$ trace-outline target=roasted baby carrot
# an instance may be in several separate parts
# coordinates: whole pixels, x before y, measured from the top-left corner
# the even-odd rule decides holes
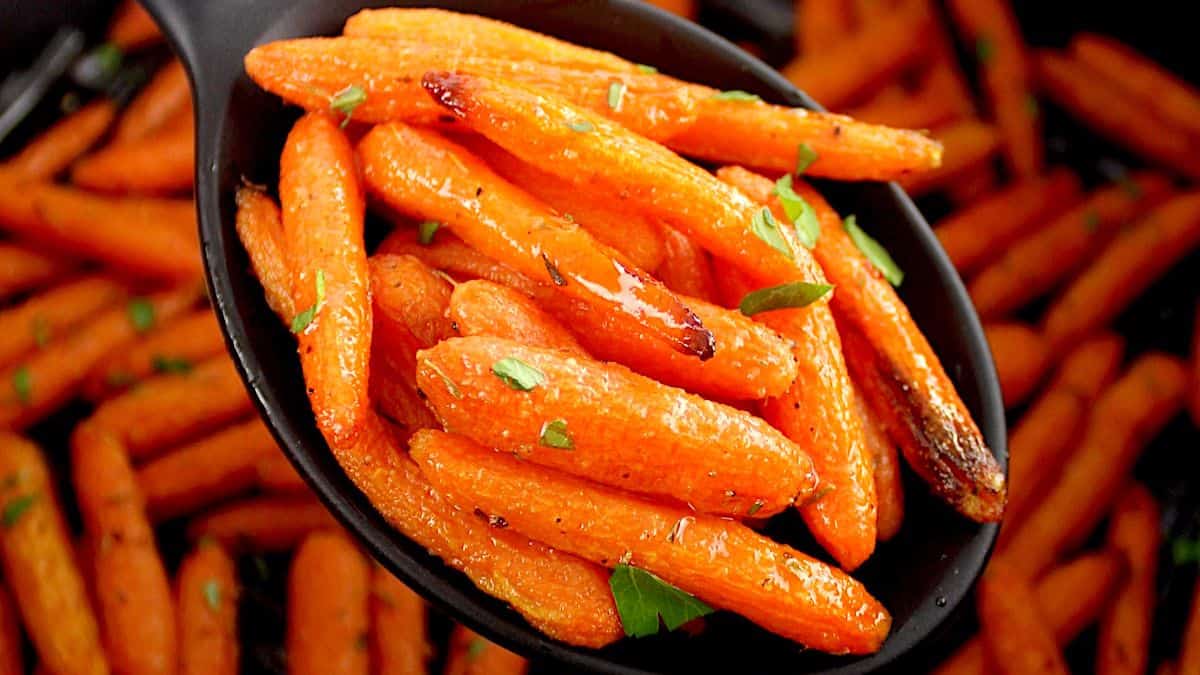
[[[243,185],[236,192],[237,212],[235,224],[240,239],[250,259],[251,266],[263,287],[269,307],[286,322],[296,315],[291,294],[291,275],[285,243],[283,239],[282,222],[279,206],[263,190],[251,185]]]
[[[412,438],[411,452],[433,484],[466,509],[478,508],[491,519],[500,518],[512,528],[558,548],[606,566],[635,565],[719,608],[737,612],[765,628],[814,649],[836,653],[869,653],[878,649],[890,629],[890,616],[862,585],[844,573],[756,533],[740,523],[641,498],[518,460],[514,457],[490,452],[459,436],[424,429]],[[728,553],[713,557],[712,548],[719,540]]]
[[[116,115],[116,106],[108,99],[100,99],[63,118],[25,146],[19,153],[3,162],[4,169],[29,179],[50,179],[60,173],[95,144],[108,129]]]
[[[267,496],[246,499],[234,502],[198,516],[189,523],[187,531],[190,540],[196,541],[209,537],[231,550],[259,552],[286,551],[294,549],[312,532],[334,530],[340,527],[324,506],[310,496]]]
[[[1137,360],[1122,377],[1105,392],[1093,407],[1088,430],[1077,450],[1064,467],[1058,482],[1014,534],[1000,555],[1027,576],[1035,576],[1060,555],[1079,543],[1103,516],[1143,447],[1180,408],[1187,380],[1183,365],[1175,358],[1157,353],[1148,353]]]
[[[447,312],[452,295],[451,284],[413,256],[377,255],[369,259],[372,299],[374,306],[376,339],[387,356],[396,360],[404,372],[411,376],[415,374],[416,354],[418,350],[432,346],[443,340],[458,334]]]
[[[389,349],[388,344],[392,342],[386,335],[387,330],[380,326],[376,331],[374,352],[372,356],[371,369],[370,395],[379,413],[394,426],[403,441],[418,429],[427,428],[440,428],[440,423],[426,404],[417,388],[415,374],[415,352],[408,354],[406,350]],[[404,356],[394,355],[395,351],[406,351]]]
[[[183,125],[151,136],[115,143],[81,159],[74,164],[71,173],[71,181],[78,186],[96,191],[118,193],[167,194],[190,190],[194,180],[194,131],[191,125]]]
[[[25,672],[22,637],[19,619],[17,615],[16,608],[8,590],[0,583],[0,672],[21,673]]]
[[[69,334],[51,343],[0,373],[0,393],[0,428],[22,429],[41,419],[73,396],[93,368],[115,349],[131,342],[156,320],[166,320],[184,312],[193,305],[199,294],[195,287],[190,286],[132,300],[124,306],[112,307],[79,326]],[[131,424],[145,423],[149,420],[133,419],[127,421]]]
[[[296,313],[291,328],[298,338],[300,358],[317,422],[324,435],[338,442],[349,441],[359,432],[368,409],[368,367],[371,339],[371,309],[368,291],[370,283],[363,240],[364,198],[352,147],[334,120],[320,113],[310,113],[301,118],[290,131],[280,162],[280,191],[284,240],[292,276],[292,296]]]
[[[506,338],[526,345],[564,351],[585,358],[589,357],[569,331],[542,310],[528,297],[515,290],[484,280],[472,280],[456,286],[451,296],[447,315],[456,325],[459,333],[464,336],[483,335]]]
[[[1200,244],[1200,193],[1193,192],[1173,198],[1161,205],[1128,230],[1121,232],[1055,300],[1043,317],[1041,327],[1052,353],[1062,351],[1115,317],[1167,270],[1183,259]]]
[[[854,27],[853,5],[847,0],[806,0],[795,5],[795,14],[794,35],[798,51],[807,54],[819,53],[837,45],[840,41],[848,37]]]
[[[1138,675],[1146,672],[1149,664],[1150,631],[1154,618],[1158,553],[1162,538],[1160,528],[1158,503],[1142,484],[1132,483],[1116,501],[1109,526],[1108,543],[1110,548],[1124,555],[1129,565],[1129,575],[1101,618],[1096,660],[1098,675]]]
[[[367,675],[369,654],[367,649],[368,609],[370,567],[366,558],[344,534],[337,532],[317,532],[308,536],[298,550],[292,562],[288,580],[287,627],[286,644],[289,672],[298,675]]]
[[[61,284],[30,298],[19,305],[0,311],[0,368],[6,367],[27,353],[47,346],[51,341],[60,337],[77,325],[115,303],[125,295],[125,291],[117,282],[101,276],[89,276]]]
[[[179,59],[172,59],[155,73],[151,79],[125,109],[113,132],[113,141],[118,144],[141,139],[151,136],[164,127],[172,118],[192,105],[187,74]]]
[[[239,647],[237,629],[237,613],[239,590],[235,566],[230,556],[218,543],[202,542],[183,558],[178,571],[176,597],[178,612],[180,662],[178,673],[182,675],[236,675],[239,671]]]
[[[981,270],[968,286],[973,301],[981,317],[985,319],[999,318],[1049,291],[1075,271],[1090,256],[1113,238],[1121,225],[1153,207],[1168,196],[1171,190],[1170,182],[1161,175],[1146,172],[1133,174],[1124,181],[1097,190],[1076,207],[1040,227],[1038,231],[1012,245],[1002,256]]]
[[[102,399],[113,393],[123,390],[154,374],[190,372],[199,363],[224,352],[225,342],[212,311],[206,308],[177,318],[150,333],[133,345],[108,359],[90,375],[84,387],[85,395],[95,400]]]
[[[427,663],[432,654],[426,627],[426,606],[421,597],[407,587],[386,569],[378,564],[374,564],[371,571],[370,590],[370,614],[371,658],[374,671],[381,675],[422,675],[427,672]]]
[[[932,137],[943,147],[943,162],[933,170],[910,175],[899,179],[900,183],[910,195],[919,196],[944,187],[971,174],[987,164],[1001,147],[1000,138],[995,128],[987,124],[967,119],[939,130]]]
[[[106,35],[108,41],[121,50],[130,51],[149,46],[162,41],[163,37],[152,17],[136,0],[122,0],[111,18]]]
[[[199,509],[248,490],[257,484],[258,465],[264,458],[281,455],[273,437],[261,421],[255,419],[222,430],[202,440],[175,450],[144,465],[137,471],[137,480],[152,519],[158,521],[192,513]]]
[[[154,533],[145,513],[144,502],[125,451],[119,440],[101,428],[85,423],[74,430],[71,443],[72,476],[86,534],[96,542],[94,549],[95,588],[108,658],[115,673],[164,674],[177,672],[178,658],[175,613],[169,581],[155,543]]]
[[[74,551],[42,452],[30,442],[13,434],[0,432],[0,501],[3,505],[4,530],[0,540],[0,559],[6,580],[13,592],[27,631],[42,663],[57,673],[79,673],[85,675],[106,675],[110,669],[100,642],[99,631],[75,557]]]
[[[817,482],[812,461],[805,452],[764,422],[741,411],[702,399],[635,374],[620,366],[582,360],[555,350],[535,348],[499,338],[469,337],[451,339],[418,354],[418,384],[445,425],[499,450],[516,453],[524,459],[614,486],[687,502],[700,511],[734,515],[774,514],[812,494]],[[648,455],[636,449],[652,437],[661,451]]]
[[[854,390],[855,408],[861,420],[866,448],[872,464],[877,506],[877,538],[881,541],[887,541],[896,535],[903,523],[904,513],[904,490],[898,449],[888,436],[885,424],[867,403],[860,389],[855,385]]]
[[[303,494],[308,492],[308,485],[295,469],[289,460],[280,452],[275,452],[259,459],[255,466],[256,479],[257,485],[261,491],[271,494]]]
[[[1036,387],[1050,362],[1048,346],[1043,336],[1027,325],[1012,322],[1008,323],[992,323],[984,326],[985,335],[991,350],[1003,394],[1005,406],[1010,408],[1023,401]]]
[[[993,560],[980,581],[977,594],[977,606],[985,652],[993,672],[1003,675],[1067,675],[1068,671],[1061,650],[1056,641],[1051,626],[1038,606],[1037,598],[1029,583],[1017,569],[1002,560]]]
[[[663,226],[658,229],[664,251],[662,263],[654,270],[654,276],[662,281],[667,288],[679,294],[712,302],[718,297],[711,257],[688,237],[672,228]]]
[[[19,245],[0,243],[0,300],[49,284],[68,274],[72,267],[68,262],[56,259],[44,253]]]
[[[590,236],[540,202],[503,180],[467,151],[437,135],[397,123],[375,127],[358,146],[366,182],[373,194],[395,209],[417,217],[437,219],[475,248],[510,265],[532,278],[549,280],[564,296],[579,300],[629,331],[637,325],[680,352],[705,360],[714,356],[713,336],[677,297],[639,269],[626,265]]]
[[[446,666],[443,671],[444,675],[524,675],[529,665],[524,658],[489,641],[461,625],[456,625],[450,636]]]
[[[1058,215],[1078,202],[1081,189],[1079,179],[1069,170],[1057,169],[1043,177],[1018,182],[938,222],[934,230],[943,248],[959,272],[964,275],[973,272],[1002,254],[1012,243],[1027,235],[1039,225]]]

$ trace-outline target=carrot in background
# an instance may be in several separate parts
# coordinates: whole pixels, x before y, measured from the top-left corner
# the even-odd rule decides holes
[[[41,450],[25,439],[0,431],[0,503],[3,507],[4,527],[0,542],[0,556],[5,578],[13,592],[30,638],[41,661],[58,673],[78,673],[82,675],[107,675],[109,668],[100,640],[96,618],[93,613],[51,478]],[[0,647],[0,666],[5,665],[4,655],[7,645]],[[14,645],[20,655],[21,644],[19,635]],[[22,673],[18,670],[3,672]]]
[[[742,614],[762,627],[814,649],[835,653],[869,653],[878,649],[888,632],[891,617],[861,584],[844,573],[764,537],[738,523],[639,498],[484,449],[463,438],[426,429],[413,437],[411,452],[433,484],[466,509],[479,508],[488,516],[503,518],[510,527],[554,547],[611,567],[623,563],[640,567],[715,606]],[[712,558],[711,542],[724,541],[730,557]]]
[[[877,536],[880,541],[887,541],[896,535],[903,524],[904,512],[904,492],[902,472],[897,447],[888,436],[885,424],[868,405],[859,387],[854,386],[854,397],[856,410],[862,422],[865,444],[872,461],[877,507]]]
[[[287,457],[280,452],[276,452],[258,460],[255,467],[258,487],[264,492],[278,494],[303,494],[308,492],[308,485],[296,470]]]
[[[96,143],[106,132],[116,116],[117,107],[108,99],[99,99],[64,117],[26,145],[21,151],[0,164],[3,168],[25,178],[42,180],[51,179],[60,173]]]
[[[172,118],[191,106],[191,98],[187,74],[179,59],[172,59],[157,71],[125,109],[113,132],[113,142],[119,144],[152,136],[170,122]]]
[[[415,354],[401,358],[392,354],[387,343],[392,342],[385,335],[385,330],[379,327],[376,331],[374,352],[371,363],[370,394],[377,410],[393,426],[402,441],[406,441],[411,434],[421,428],[440,428],[440,423],[423,399],[417,388],[415,374]]]
[[[986,320],[1000,317],[1049,291],[1071,274],[1091,256],[1115,236],[1121,225],[1164,200],[1171,192],[1170,181],[1158,174],[1144,172],[1132,174],[1124,182],[1103,187],[1090,194],[1081,204],[1040,227],[1038,231],[1015,243],[1000,257],[980,271],[967,286],[979,315]]]
[[[33,249],[14,244],[0,243],[0,301],[27,291],[52,283],[67,274],[73,266],[62,260],[53,258]]]
[[[88,276],[45,290],[20,304],[0,311],[0,368],[4,368],[31,351],[48,346],[50,342],[62,336],[79,324],[113,304],[124,296],[125,290],[116,282],[102,276]]]
[[[1057,643],[1051,626],[1038,606],[1037,596],[1021,573],[1002,560],[992,560],[978,585],[977,604],[985,652],[992,667],[991,671],[1001,675],[1067,675],[1068,671],[1060,648]]]
[[[993,356],[1006,407],[1012,407],[1023,401],[1036,387],[1049,364],[1049,350],[1045,339],[1031,327],[1018,323],[991,323],[984,326],[985,335]]]
[[[461,625],[456,625],[450,635],[444,675],[524,675],[530,665],[524,658],[497,645]]]
[[[465,336],[486,335],[505,338],[525,345],[561,350],[585,358],[590,358],[568,330],[540,309],[531,299],[517,291],[485,280],[472,280],[456,286],[451,296],[447,315],[457,326],[459,333]]]
[[[310,496],[297,497],[287,496],[264,496],[236,501],[203,514],[190,521],[187,530],[189,540],[197,541],[209,536],[231,551],[261,552],[284,551],[293,549],[312,532],[339,529],[338,524],[323,505]]]
[[[401,582],[385,568],[375,562],[371,569],[370,606],[371,658],[374,671],[380,675],[423,675],[433,651],[428,638],[426,624],[426,606],[424,600]]]
[[[261,189],[246,184],[236,191],[237,214],[234,222],[239,237],[250,259],[251,267],[263,286],[268,306],[286,322],[297,314],[291,295],[291,273],[283,235],[280,209],[273,199]]]
[[[1160,530],[1159,507],[1153,496],[1140,484],[1135,482],[1117,499],[1109,525],[1108,546],[1125,556],[1129,564],[1129,576],[1101,618],[1096,660],[1098,675],[1139,675],[1146,672],[1149,664],[1150,631],[1154,618],[1158,553],[1162,538]]]
[[[816,54],[835,46],[850,35],[854,27],[853,6],[846,0],[805,0],[794,4],[795,22],[793,32],[796,43],[797,51],[806,54]]]
[[[218,544],[204,542],[188,553],[180,564],[177,579],[177,598],[180,660],[179,675],[236,675],[239,670],[239,647],[237,629],[237,608],[240,594],[234,561]]]
[[[95,585],[107,654],[115,672],[147,675],[174,673],[178,665],[178,656],[175,611],[169,582],[132,468],[120,442],[101,428],[85,423],[74,430],[71,443],[72,474],[80,511],[87,536],[97,543],[94,549]]]
[[[161,42],[163,38],[153,18],[136,0],[122,0],[110,20],[106,35],[108,41],[123,51],[131,51]]]
[[[93,400],[101,399],[134,385],[152,375],[166,373],[188,373],[199,363],[224,352],[226,343],[211,309],[204,308],[165,323],[130,347],[114,354],[91,373],[83,388],[85,395]]]
[[[1000,148],[1000,138],[995,127],[975,120],[964,120],[937,131],[932,137],[943,146],[943,160],[938,168],[900,178],[899,182],[910,195],[919,196],[949,185],[986,165]]]
[[[717,297],[712,261],[707,253],[687,236],[669,227],[664,226],[657,228],[663,244],[664,254],[662,262],[653,273],[665,286],[676,293],[710,302],[714,302]]]
[[[72,168],[71,179],[75,185],[100,192],[153,194],[166,194],[187,191],[192,187],[195,175],[194,162],[195,141],[193,127],[188,124],[146,137],[118,142],[80,159]]]
[[[337,532],[318,532],[308,536],[297,551],[289,570],[288,587],[286,648],[289,672],[298,675],[368,675],[368,593],[370,569],[367,559],[344,534]]]
[[[1176,197],[1162,204],[1127,231],[1121,232],[1062,293],[1043,316],[1041,327],[1052,354],[1066,349],[1091,332],[1110,322],[1158,278],[1200,245],[1200,193],[1193,192]]]
[[[878,96],[864,104],[845,111],[847,116],[863,122],[919,131],[935,128],[954,121],[959,115],[951,100],[921,92],[910,94],[898,90],[899,96],[891,97]]]
[[[23,653],[23,646],[21,629],[15,606],[11,597],[4,585],[0,583],[0,672],[21,673],[25,672]]]

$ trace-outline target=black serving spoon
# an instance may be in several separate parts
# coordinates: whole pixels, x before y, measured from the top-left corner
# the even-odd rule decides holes
[[[490,16],[588,46],[605,49],[676,76],[721,88],[746,90],[773,102],[813,108],[818,106],[765,65],[712,32],[632,0],[474,0],[427,2],[360,0],[143,0],[160,23],[191,74],[197,110],[197,196],[206,272],[215,308],[233,355],[259,409],[293,463],[334,514],[391,572],[456,619],[496,642],[528,656],[556,661],[570,670],[609,673],[814,673],[919,672],[939,628],[968,594],[990,551],[997,528],[970,523],[933,499],[912,476],[904,530],[856,574],[895,615],[891,636],[879,654],[860,658],[835,657],[809,652],[725,612],[709,618],[702,636],[669,635],[623,642],[599,651],[574,648],[544,637],[507,607],[476,589],[467,579],[391,528],[339,469],[314,425],[291,337],[268,308],[234,231],[234,190],[244,180],[274,185],[282,142],[297,113],[257,88],[243,73],[242,56],[253,46],[273,39],[338,33],[345,19],[361,8],[394,5],[438,6]],[[963,286],[920,214],[897,186],[881,184],[830,184],[821,186],[841,213],[855,213],[907,271],[901,294],[940,356],[1000,461],[1006,454],[1003,407],[987,345]],[[771,525],[771,535],[819,553],[787,517]]]

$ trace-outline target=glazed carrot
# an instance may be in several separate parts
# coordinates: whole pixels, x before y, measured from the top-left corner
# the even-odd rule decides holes
[[[280,452],[276,452],[259,459],[255,466],[256,480],[259,489],[266,493],[277,494],[303,494],[308,492],[308,485],[296,471],[289,460]]]
[[[317,423],[323,434],[339,442],[353,439],[361,427],[368,408],[368,364],[371,340],[371,309],[368,295],[369,279],[363,238],[364,200],[352,147],[333,119],[317,112],[303,116],[290,131],[280,163],[280,188],[284,242],[292,274],[292,296],[297,313],[291,324],[299,344],[298,350]]]
[[[411,434],[421,428],[440,428],[440,423],[422,398],[417,388],[415,374],[415,351],[409,354],[407,349],[391,349],[388,344],[394,342],[386,336],[387,331],[377,318],[374,352],[371,363],[370,395],[379,413],[394,426],[402,441],[406,441]],[[395,355],[403,350],[404,356]]]
[[[1147,215],[1132,228],[1119,234],[1062,293],[1043,316],[1041,328],[1052,352],[1061,351],[1113,319],[1165,272],[1184,258],[1200,244],[1200,193],[1193,192],[1171,199]]]
[[[430,268],[441,271],[456,280],[484,279],[519,290],[529,295],[533,295],[539,284],[508,266],[484,255],[452,234],[439,228],[428,245],[420,243],[418,230],[397,228],[380,243],[375,253],[375,257],[390,255],[412,255]]]
[[[116,106],[108,99],[100,99],[63,118],[25,146],[19,153],[3,162],[5,169],[29,179],[50,179],[60,173],[96,143],[107,130],[116,116]]]
[[[855,408],[862,422],[865,444],[872,461],[877,507],[877,538],[881,541],[887,541],[897,534],[904,520],[904,490],[899,457],[896,445],[888,437],[885,424],[868,405],[860,389],[855,385],[854,390]]]
[[[118,144],[146,138],[161,130],[174,117],[191,106],[191,98],[187,74],[179,60],[173,59],[160,68],[125,109],[113,132],[113,141]]]
[[[1037,599],[1029,583],[1018,571],[1003,560],[994,560],[978,584],[977,603],[985,654],[992,666],[992,672],[1002,675],[1068,674],[1066,664],[1051,627],[1038,606]]]
[[[1025,574],[1034,576],[1063,553],[1079,543],[1103,516],[1143,447],[1180,408],[1186,382],[1184,368],[1175,358],[1150,352],[1138,359],[1129,369],[1094,405],[1086,434],[1077,450],[1063,468],[1059,481],[1013,535],[1001,555]]]
[[[987,319],[1000,317],[1051,290],[1114,237],[1122,224],[1151,208],[1168,196],[1171,190],[1170,183],[1161,175],[1150,173],[1137,173],[1129,177],[1128,181],[1102,188],[1094,192],[1079,205],[1040,227],[1038,231],[1017,242],[995,261],[981,270],[968,286],[973,301],[981,317]]]
[[[438,219],[472,246],[535,279],[549,279],[562,294],[579,301],[628,330],[640,327],[680,352],[706,360],[714,354],[713,336],[678,298],[640,270],[622,263],[605,247],[541,203],[507,183],[467,151],[427,131],[395,123],[374,128],[359,145],[365,179],[373,194],[395,209],[422,218]]]
[[[1194,597],[1186,626],[1182,637],[1180,653],[1177,664],[1177,675],[1200,675],[1200,589],[1193,591]]]
[[[10,595],[6,588],[0,583],[0,672],[17,673],[25,672],[22,637],[19,619],[16,612],[16,608]]]
[[[229,497],[246,491],[256,485],[258,475],[257,466],[264,458],[281,456],[276,442],[262,422],[256,419],[222,430],[202,440],[175,450],[146,464],[137,471],[137,480],[152,520],[159,521],[191,513]]]
[[[97,544],[94,551],[95,584],[107,655],[115,672],[137,674],[175,673],[178,663],[177,639],[174,607],[169,581],[155,544],[154,534],[145,513],[144,502],[127,456],[119,440],[101,428],[86,423],[76,428],[72,436],[72,474],[80,511],[86,532]]]
[[[354,119],[370,123],[401,121],[416,124],[440,122],[446,113],[419,88],[422,74],[451,67],[458,71],[503,78],[538,91],[556,94],[649,138],[664,140],[687,128],[695,120],[696,96],[708,94],[678,81],[658,75],[620,70],[583,70],[565,66],[475,55],[460,47],[439,48],[424,44],[347,37],[335,38],[305,38],[274,42],[254,48],[244,59],[247,72],[262,88],[310,111],[329,110],[331,100],[351,84],[365,91],[365,100],[351,113]],[[621,95],[612,93],[616,82]]]
[[[713,276],[712,262],[708,254],[685,235],[665,225],[658,230],[663,245],[664,253],[662,262],[654,271],[655,277],[661,280],[666,287],[679,294],[712,302],[717,298],[717,291]]]
[[[878,96],[866,103],[846,111],[847,116],[860,121],[903,129],[920,130],[935,128],[955,120],[959,115],[951,100],[920,93],[908,94],[901,91],[901,96],[895,98]]]
[[[1037,583],[1034,594],[1038,609],[1053,632],[1059,646],[1066,646],[1080,632],[1094,621],[1104,608],[1113,592],[1124,578],[1125,562],[1117,553],[1105,551],[1085,555],[1052,569]],[[982,638],[976,637],[969,640],[935,671],[933,675],[985,675],[987,671]]]
[[[122,0],[110,21],[107,32],[107,41],[124,51],[134,50],[154,44],[162,41],[162,35],[153,19],[145,9],[135,0]]]
[[[1042,92],[1059,106],[1101,135],[1149,159],[1194,179],[1200,176],[1200,161],[1191,149],[1194,142],[1187,132],[1162,121],[1153,110],[1117,83],[1110,81],[1087,65],[1058,53],[1042,50],[1034,56]]]
[[[1059,215],[1079,202],[1081,189],[1079,179],[1069,170],[1057,169],[1043,177],[1018,182],[938,222],[934,230],[944,250],[960,273],[965,274],[975,271],[998,257],[1014,242],[1029,234],[1039,225]]]
[[[239,187],[236,194],[237,208],[235,224],[239,237],[250,259],[251,267],[263,286],[269,307],[286,322],[296,315],[290,289],[291,271],[288,265],[279,206],[263,190],[250,185]]]
[[[1010,408],[1023,401],[1034,389],[1050,364],[1048,346],[1043,336],[1027,325],[1014,323],[992,323],[984,326],[985,335],[992,353],[1003,394],[1005,406]]]
[[[795,15],[794,34],[798,51],[807,54],[816,54],[835,46],[850,35],[854,27],[853,6],[846,0],[806,0],[795,4]]]
[[[489,641],[461,625],[456,625],[450,635],[446,665],[443,671],[444,675],[524,675],[529,665],[525,659]]]
[[[74,555],[74,551],[42,452],[30,442],[12,434],[0,432],[0,496],[5,516],[5,528],[0,540],[0,559],[5,577],[14,595],[28,633],[42,662],[58,673],[106,674],[110,671],[100,643],[99,631]]]
[[[531,299],[517,291],[485,280],[473,280],[457,285],[450,298],[448,316],[457,326],[459,333],[464,336],[483,335],[506,338],[526,345],[564,351],[585,358],[589,357],[570,332],[539,308]]]
[[[190,125],[181,127],[142,138],[124,141],[109,146],[79,160],[72,168],[71,179],[74,184],[91,190],[118,193],[166,194],[189,190],[194,182],[194,130]]]
[[[495,145],[484,140],[466,138],[463,146],[485,161],[498,174],[558,212],[567,216],[599,241],[622,254],[634,265],[646,271],[657,269],[664,262],[665,250],[660,227],[634,210],[627,209],[600,194],[580,189],[568,181],[522,161]]]
[[[1150,631],[1154,616],[1158,554],[1161,538],[1158,503],[1142,484],[1134,483],[1116,500],[1109,528],[1108,545],[1125,556],[1129,564],[1129,576],[1101,618],[1096,661],[1098,675],[1132,675],[1145,673],[1149,664]]]
[[[700,511],[730,515],[770,515],[810,496],[817,485],[813,464],[805,452],[761,420],[739,411],[661,384],[616,365],[582,360],[555,350],[535,348],[499,338],[471,337],[450,339],[418,354],[417,382],[444,425],[501,451],[519,454],[524,459],[625,489],[686,501]],[[648,455],[638,448],[650,438],[661,450]],[[518,368],[518,380],[512,380],[508,368]]]
[[[69,273],[73,265],[27,247],[12,244],[0,243],[0,301],[53,282]]]
[[[1124,352],[1124,340],[1117,335],[1101,334],[1083,342],[1065,357],[1058,371],[1045,388],[1045,392],[1010,430],[1009,490],[1002,539],[1016,529],[1028,511],[1055,481],[1081,433],[1089,410],[1101,391],[1117,375]]]
[[[837,653],[869,653],[878,649],[888,631],[891,620],[885,609],[848,575],[754,532],[740,523],[641,498],[489,451],[461,437],[425,429],[414,436],[410,450],[430,481],[467,509],[478,508],[491,518],[502,518],[511,527],[559,549],[610,567],[622,563],[639,566],[716,607],[738,612],[765,628],[814,649]],[[712,547],[721,541],[728,553],[713,558]]]
[[[844,350],[858,385],[911,466],[945,499],[966,515],[980,521],[998,521],[1002,511],[1005,489],[1003,475],[933,350],[893,288],[858,249],[845,230],[840,217],[817,192],[805,183],[794,182],[793,189],[816,213],[820,231],[813,253],[836,288],[831,304],[838,321]],[[779,200],[770,194],[770,181],[737,167],[724,167],[717,172],[722,179],[732,183],[752,197],[780,207]]]
[[[900,183],[910,195],[920,196],[967,176],[988,163],[1002,145],[995,127],[973,120],[963,120],[938,131],[933,137],[943,148],[943,161],[939,167],[930,171],[910,175],[899,179]]]
[[[178,571],[177,588],[180,663],[178,671],[180,675],[237,675],[239,668],[239,648],[237,630],[237,610],[239,591],[234,561],[218,544],[203,542],[185,556]]]
[[[253,409],[243,383],[233,362],[225,355],[219,355],[199,364],[191,372],[180,374],[168,373],[152,378],[133,390],[108,400],[98,407],[92,417],[93,424],[117,436],[133,459],[146,459],[167,447],[190,439],[248,414]]]
[[[154,374],[190,372],[198,363],[225,352],[225,342],[212,311],[206,308],[177,318],[150,333],[133,345],[108,359],[93,371],[84,387],[85,395],[94,400],[102,399],[113,393],[121,391]]]
[[[377,255],[369,259],[370,280],[375,313],[375,328],[380,348],[397,361],[410,380],[415,371],[417,351],[434,345],[443,340],[458,334],[452,319],[446,315],[452,296],[452,286],[423,263],[413,256]]]
[[[190,521],[187,531],[189,539],[195,541],[208,537],[213,539],[230,550],[262,552],[293,550],[312,532],[339,529],[338,525],[325,507],[310,496],[299,497],[287,496],[264,496],[236,501],[203,514]]]
[[[22,429],[39,420],[73,397],[91,370],[115,349],[132,342],[148,321],[165,320],[182,313],[193,305],[198,296],[198,288],[186,287],[130,301],[127,305],[110,308],[81,324],[75,330],[0,372],[0,406],[0,428]],[[135,419],[133,423],[145,422]]]
[[[374,564],[371,571],[370,606],[371,657],[374,672],[380,675],[423,675],[427,672],[426,665],[432,654],[426,627],[426,606],[421,597],[407,587],[381,565]]]
[[[298,675],[368,675],[367,633],[368,627],[368,593],[370,569],[367,559],[344,534],[337,532],[317,532],[308,536],[299,548],[291,564],[288,581],[287,626],[286,646],[289,672]]]
[[[88,276],[64,283],[30,298],[19,305],[0,311],[0,368],[4,368],[27,353],[46,346],[81,322],[110,306],[124,296],[125,290],[113,280],[99,276]]]

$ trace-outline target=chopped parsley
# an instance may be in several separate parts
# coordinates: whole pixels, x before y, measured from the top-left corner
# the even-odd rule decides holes
[[[807,143],[799,143],[797,150],[797,161],[795,175],[803,175],[819,157],[818,153]]]
[[[316,300],[312,306],[296,315],[293,320],[291,326],[291,331],[297,334],[301,333],[309,326],[324,303],[325,297],[325,278],[323,270],[318,269],[315,276]]]
[[[742,102],[758,102],[762,100],[760,96],[741,90],[730,90],[723,91],[713,95],[712,98],[716,100]]]
[[[208,579],[202,584],[201,591],[206,604],[213,611],[217,611],[220,609],[221,597],[221,592],[219,584],[216,579]]]
[[[27,366],[22,365],[15,370],[11,377],[11,381],[12,387],[19,401],[23,404],[27,405],[32,402],[33,388],[33,380],[31,372]]]
[[[488,643],[484,638],[476,636],[472,638],[467,648],[466,656],[468,663],[473,663],[479,660],[487,649]]]
[[[436,233],[441,226],[441,223],[437,221],[423,221],[418,226],[418,243],[424,246],[430,246]]]
[[[1175,565],[1186,565],[1200,562],[1200,540],[1194,539],[1176,538],[1172,544],[1172,558]]]
[[[512,389],[520,391],[529,391],[546,382],[546,377],[544,373],[536,368],[516,358],[508,357],[495,362],[492,367],[492,372]]]
[[[38,348],[43,348],[51,341],[51,328],[49,322],[43,317],[39,316],[34,318],[32,325],[32,333],[35,344]]]
[[[804,246],[810,249],[815,246],[820,234],[820,226],[814,209],[800,196],[793,190],[793,180],[791,174],[785,174],[776,183],[772,193],[778,197],[785,212],[794,225],[798,238]]]
[[[5,528],[12,528],[36,501],[37,495],[32,493],[20,496],[7,503],[0,514],[0,520]]]
[[[366,92],[361,86],[351,84],[333,95],[329,105],[333,111],[346,115],[341,124],[343,128],[350,123],[352,114],[357,107],[366,101],[367,96]]]
[[[542,446],[559,449],[572,450],[575,446],[572,437],[568,434],[567,423],[564,419],[554,419],[544,423],[541,430],[539,441]]]
[[[773,248],[782,253],[790,259],[794,254],[781,232],[778,225],[769,208],[763,207],[753,215],[751,229],[756,236]]]
[[[159,373],[188,374],[193,368],[193,364],[185,358],[171,357],[160,355],[156,355],[152,357],[152,365],[154,370]]]
[[[754,501],[747,511],[747,516],[753,516],[759,512],[763,508],[764,504],[763,500],[759,499]]]
[[[568,123],[568,127],[574,131],[580,133],[588,133],[594,131],[595,127],[591,122],[585,119],[578,119]]]
[[[628,87],[622,80],[615,80],[610,83],[607,94],[607,104],[609,108],[615,111],[620,111],[623,103],[623,99]]]
[[[739,304],[739,309],[745,316],[753,316],[759,313],[773,310],[804,307],[818,300],[828,294],[835,287],[827,284],[816,284],[805,282],[794,282],[753,291],[747,294]]]
[[[652,66],[643,64],[637,64],[636,67],[639,72],[647,74],[655,74],[659,72],[658,69]]]
[[[844,219],[844,226],[851,239],[863,254],[883,275],[893,286],[898,286],[902,283],[904,276],[903,272],[884,247],[866,233],[857,223],[855,215],[850,215]]]
[[[144,333],[150,330],[155,326],[156,320],[156,313],[153,304],[149,301],[143,298],[135,298],[130,300],[127,306],[127,311],[130,321],[135,329],[140,333]]]
[[[688,622],[712,613],[713,609],[696,597],[677,588],[649,572],[621,562],[614,569],[610,578],[610,587],[626,636],[644,637],[656,634],[660,631],[660,620],[671,632]]]
[[[991,63],[995,55],[996,48],[994,43],[990,37],[981,35],[975,40],[975,54],[978,61],[985,66]]]

